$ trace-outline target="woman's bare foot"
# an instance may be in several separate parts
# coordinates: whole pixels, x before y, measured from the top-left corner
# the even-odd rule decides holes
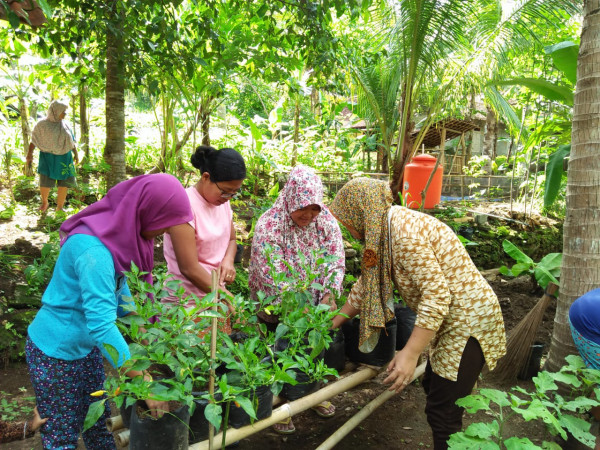
[[[46,212],[49,206],[47,202],[46,204],[42,204],[39,208],[39,211],[42,212]]]
[[[291,417],[288,417],[288,418],[284,420],[273,425],[273,429],[278,433],[284,435],[293,434],[296,430]]]

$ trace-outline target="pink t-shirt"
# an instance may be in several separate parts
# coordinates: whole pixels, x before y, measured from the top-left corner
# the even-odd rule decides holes
[[[210,273],[220,265],[224,257],[230,242],[232,218],[233,214],[229,202],[217,206],[209,203],[200,195],[196,188],[193,186],[186,189],[190,202],[194,218],[189,224],[195,229],[196,247],[199,264]],[[175,255],[170,235],[165,232],[163,249],[170,277],[169,279],[180,280],[188,294],[192,293],[201,298],[207,294],[195,286],[180,272]],[[175,297],[165,297],[162,301],[166,303],[170,303],[178,301]],[[195,306],[192,301],[187,306]]]

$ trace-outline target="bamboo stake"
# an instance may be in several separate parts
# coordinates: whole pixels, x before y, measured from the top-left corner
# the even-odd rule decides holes
[[[372,413],[380,406],[392,397],[397,394],[395,391],[386,390],[376,398],[365,406],[355,415],[336,431],[325,441],[316,450],[330,450],[346,436],[351,431]],[[425,361],[415,369],[411,382],[423,374],[427,363]]]
[[[129,445],[130,435],[130,431],[129,429],[125,429],[125,430],[119,433],[116,437],[116,444],[120,447],[126,447]]]
[[[110,418],[106,420],[106,424],[107,428],[110,432],[114,432],[124,428],[124,425],[121,414],[116,416],[110,417]]]
[[[331,398],[338,394],[346,391],[378,375],[385,368],[377,368],[367,367],[347,377],[326,386],[318,391],[294,401],[283,405],[273,411],[271,417],[258,421],[254,423],[238,429],[229,429],[226,433],[225,446],[247,437],[308,409],[317,405],[322,402]],[[209,449],[210,442],[206,441],[191,445],[188,450],[204,450]],[[222,432],[214,438],[222,439]]]
[[[214,397],[215,375],[215,370],[214,366],[216,354],[217,328],[217,318],[213,317],[211,320],[211,340],[210,357],[211,365],[209,379],[209,398],[213,401]],[[212,291],[214,295],[212,310],[216,312],[217,311],[218,297],[219,292],[218,288],[220,273],[220,268],[212,271],[211,275],[212,277]],[[208,446],[209,450],[213,450],[214,427],[210,421],[209,424],[209,442]]]

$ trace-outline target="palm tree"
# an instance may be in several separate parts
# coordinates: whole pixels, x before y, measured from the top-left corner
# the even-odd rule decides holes
[[[387,38],[383,40],[383,56],[397,62],[399,74],[393,80],[398,83],[397,106],[400,125],[395,153],[390,153],[392,183],[394,193],[399,190],[405,165],[420,146],[422,138],[432,124],[449,105],[457,103],[456,99],[461,97],[465,108],[470,91],[476,86],[479,92],[490,91],[484,88],[485,81],[506,58],[507,50],[529,46],[540,23],[562,23],[562,11],[575,12],[577,7],[567,0],[523,0],[510,3],[497,0],[480,0],[476,2],[467,2],[460,0],[391,0],[385,3],[380,22],[385,27],[390,23],[394,24],[388,31]],[[415,137],[411,137],[415,121],[420,118],[420,131]],[[359,87],[365,91],[365,96],[374,96],[372,92],[366,92],[371,85],[359,82]]]
[[[563,253],[560,294],[556,313],[551,346],[547,366],[549,370],[556,371],[563,365],[565,356],[577,353],[572,340],[568,319],[568,311],[574,300],[581,295],[600,286],[600,228],[598,224],[598,216],[600,209],[600,145],[597,137],[600,127],[598,113],[594,113],[592,107],[600,102],[600,67],[595,61],[600,59],[600,52],[597,48],[596,32],[600,32],[600,26],[595,19],[600,5],[600,0],[584,0],[584,14],[577,68],[577,80],[573,114],[571,152],[568,170],[566,205],[567,212],[563,230]]]
[[[360,87],[358,99],[359,115],[364,118],[368,128],[375,128],[379,130],[378,156],[377,165],[383,172],[388,172],[388,162],[394,138],[398,129],[399,118],[398,99],[401,77],[400,66],[395,59],[382,57],[375,63],[366,67],[352,67],[352,73]]]

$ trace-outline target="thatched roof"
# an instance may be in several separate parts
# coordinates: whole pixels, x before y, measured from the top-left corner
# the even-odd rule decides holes
[[[474,130],[480,130],[479,126],[469,121],[458,119],[443,119],[431,125],[431,126],[425,135],[422,142],[426,148],[433,148],[440,145],[441,137],[441,131],[444,127],[446,130],[446,140],[450,140],[459,136],[464,133]],[[420,130],[418,130],[411,133],[411,139],[415,139]]]

